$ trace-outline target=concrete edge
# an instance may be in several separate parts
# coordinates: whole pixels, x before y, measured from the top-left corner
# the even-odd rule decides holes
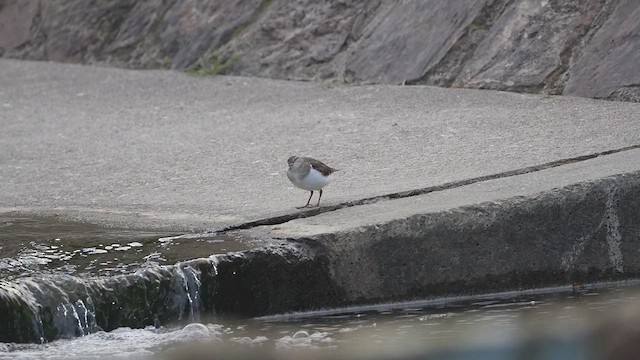
[[[571,185],[530,196],[519,196],[496,202],[489,202],[432,213],[419,214],[377,225],[360,227],[356,231],[323,234],[289,239],[314,249],[317,255],[326,260],[331,277],[344,297],[339,303],[343,305],[364,304],[525,289],[572,284],[578,286],[587,282],[631,279],[640,276],[640,170]]]

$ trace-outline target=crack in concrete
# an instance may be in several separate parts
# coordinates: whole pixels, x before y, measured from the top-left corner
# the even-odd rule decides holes
[[[516,176],[540,171],[565,165],[581,162],[599,157],[640,148],[639,144],[616,149],[553,161],[537,165],[507,171],[494,174],[481,176],[427,187],[375,196],[341,203],[335,205],[312,208],[299,212],[261,219],[247,222],[222,228],[211,232],[217,234],[235,230],[243,230],[266,225],[278,225],[293,220],[315,216],[324,213],[334,211],[345,208],[369,204],[389,200],[409,197],[427,194],[433,192],[447,190],[486,181]]]

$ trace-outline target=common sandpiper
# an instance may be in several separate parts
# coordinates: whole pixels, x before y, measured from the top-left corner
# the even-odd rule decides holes
[[[337,170],[325,164],[318,160],[308,157],[291,156],[288,160],[289,169],[288,170],[287,175],[290,181],[297,187],[311,192],[306,205],[296,208],[302,208],[309,207],[310,202],[313,195],[314,191],[319,191],[318,201],[316,206],[319,206],[320,200],[323,192],[322,188],[330,183],[330,175]]]

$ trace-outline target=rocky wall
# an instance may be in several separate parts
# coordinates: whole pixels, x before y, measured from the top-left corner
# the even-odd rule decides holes
[[[134,68],[162,68],[189,69],[202,75],[227,74],[303,80],[325,80],[352,83],[423,84],[442,86],[581,96],[631,101],[640,101],[640,72],[636,69],[640,51],[640,2],[633,0],[430,0],[421,1],[289,0],[151,1],[116,0],[94,1],[72,0],[0,0],[0,55],[13,58],[106,64]]]

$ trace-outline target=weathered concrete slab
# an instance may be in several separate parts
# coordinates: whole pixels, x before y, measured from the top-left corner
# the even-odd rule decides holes
[[[576,184],[595,181],[612,176],[640,171],[640,148],[565,165],[554,168],[521,175],[489,180],[442,191],[436,191],[426,194],[345,208],[311,217],[292,220],[283,224],[253,228],[246,231],[264,237],[267,233],[269,237],[278,238],[309,237],[337,233],[353,232],[354,230],[388,223],[394,220],[409,218],[413,215],[423,213],[436,213],[479,204],[490,203],[497,205],[507,199],[519,197],[535,197],[539,194]]]
[[[60,213],[63,217],[101,223],[112,226],[145,227],[176,230],[207,229],[296,212],[295,207],[305,202],[308,194],[291,186],[285,175],[287,157],[294,153],[318,157],[340,170],[322,198],[324,204],[329,205],[406,190],[416,189],[598,152],[640,144],[640,134],[637,123],[638,105],[569,97],[547,97],[506,93],[424,87],[371,86],[330,88],[318,84],[232,77],[199,78],[169,71],[135,71],[70,65],[2,60],[0,64],[0,182],[0,209],[32,212]]]
[[[318,257],[327,259],[327,269],[346,303],[403,300],[444,295],[456,295],[628,278],[640,275],[640,148],[537,172],[487,181],[439,192],[342,209],[308,218],[298,219],[274,226],[265,226],[243,231],[244,236],[280,238],[304,244],[316,250]]]

